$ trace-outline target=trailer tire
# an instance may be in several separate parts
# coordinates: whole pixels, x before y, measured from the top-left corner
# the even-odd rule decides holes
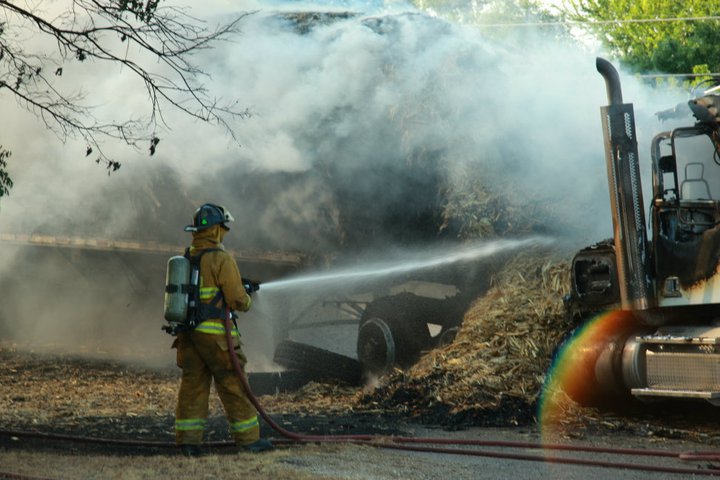
[[[360,362],[353,358],[310,345],[288,340],[279,343],[275,350],[273,361],[286,368],[303,372],[309,375],[310,379],[321,380],[338,380],[353,385],[360,385],[362,377],[362,371]]]
[[[364,321],[359,328],[357,346],[358,357],[363,367],[363,369],[373,374],[382,375],[389,372],[395,364],[396,360],[396,350],[395,341],[391,327],[382,319],[374,317]]]
[[[436,301],[408,293],[378,298],[367,306],[358,327],[357,355],[365,370],[376,375],[386,374],[395,366],[407,368],[416,362],[424,350],[428,350],[436,346],[428,328],[428,322],[436,317],[428,314],[428,304]]]
[[[446,346],[453,343],[459,331],[459,327],[451,327],[449,328],[443,328],[437,337],[437,346],[441,347]]]

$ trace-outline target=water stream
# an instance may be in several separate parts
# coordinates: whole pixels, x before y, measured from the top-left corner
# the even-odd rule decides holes
[[[450,250],[446,248],[409,253],[401,259],[387,260],[380,260],[358,267],[340,268],[324,272],[306,274],[299,276],[263,283],[261,287],[261,291],[286,289],[298,287],[311,286],[315,287],[322,284],[336,284],[351,281],[366,280],[375,277],[384,277],[462,262],[467,262],[491,257],[498,254],[522,248],[548,245],[552,243],[552,238],[535,236],[522,239],[500,239],[481,242],[463,246]]]

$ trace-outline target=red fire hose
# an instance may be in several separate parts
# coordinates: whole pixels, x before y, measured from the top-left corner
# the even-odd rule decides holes
[[[620,463],[603,461],[498,452],[407,445],[411,444],[431,444],[477,446],[497,446],[517,448],[533,448],[551,450],[579,451],[647,456],[683,458],[683,454],[655,450],[625,449],[615,449],[603,447],[555,445],[547,445],[519,442],[509,442],[470,440],[460,440],[416,437],[383,437],[371,435],[307,435],[289,431],[275,422],[266,412],[253,394],[246,376],[235,352],[232,334],[233,326],[228,308],[224,324],[228,349],[234,369],[242,384],[250,401],[270,427],[286,438],[298,442],[340,442],[369,445],[382,448],[426,452],[478,456],[520,460],[614,468],[671,473],[720,476],[720,469],[709,469],[703,470],[628,463]]]

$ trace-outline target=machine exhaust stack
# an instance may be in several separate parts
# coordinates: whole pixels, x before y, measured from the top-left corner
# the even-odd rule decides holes
[[[605,79],[609,104],[601,109],[613,226],[621,304],[622,310],[646,310],[654,306],[654,285],[648,273],[648,245],[640,176],[638,151],[633,108],[632,104],[622,104],[622,93],[618,73],[611,63],[599,56],[596,61],[597,70]]]

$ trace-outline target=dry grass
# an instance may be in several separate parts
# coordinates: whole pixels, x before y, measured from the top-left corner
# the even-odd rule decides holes
[[[470,459],[453,456],[427,456],[361,445],[326,444],[319,445],[298,445],[261,454],[230,454],[214,455],[193,459],[176,456],[138,456],[128,457],[101,455],[69,454],[17,451],[0,451],[0,472],[56,479],[99,480],[138,480],[152,479],[193,480],[234,479],[273,480],[278,479],[296,480],[323,479],[328,480],[427,479],[447,478],[466,480],[477,478],[477,473],[468,465]]]
[[[138,456],[129,457],[121,456],[45,453],[12,450],[0,453],[0,471],[17,474],[53,478],[94,480],[101,479],[145,480],[157,478],[194,480],[254,478],[259,480],[268,479],[308,480],[319,478],[334,478],[330,476],[319,477],[316,473],[299,471],[294,464],[297,457],[319,455],[322,450],[330,452],[337,451],[339,447],[329,446],[324,447],[304,446],[283,449],[260,455],[248,454],[224,455],[210,455],[198,458],[187,458],[174,455]]]

